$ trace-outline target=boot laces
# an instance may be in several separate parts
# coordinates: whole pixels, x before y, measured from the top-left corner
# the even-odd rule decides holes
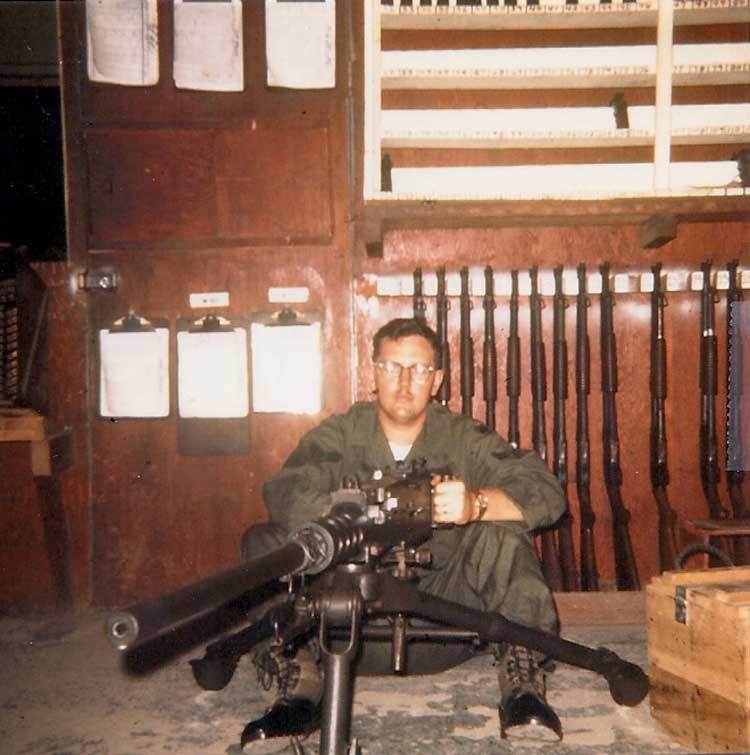
[[[545,694],[544,672],[540,667],[535,654],[524,646],[511,646],[505,654],[504,663],[505,676],[510,687],[530,689],[543,698]]]
[[[265,691],[269,691],[275,683],[281,698],[288,698],[299,682],[300,674],[300,666],[295,660],[294,655],[289,654],[282,645],[274,644],[267,649],[256,654],[253,659],[258,677],[258,682]]]

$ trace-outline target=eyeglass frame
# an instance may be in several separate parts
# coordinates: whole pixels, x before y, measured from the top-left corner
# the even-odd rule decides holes
[[[387,360],[385,361],[374,361],[373,364],[376,368],[381,370],[391,379],[396,380],[400,380],[402,375],[405,370],[407,371],[411,380],[418,384],[422,384],[426,383],[430,374],[434,374],[439,368],[419,362],[416,362],[410,365],[405,365],[394,360]],[[418,367],[425,370],[421,374],[414,371]],[[397,370],[389,369],[388,365],[393,365]]]

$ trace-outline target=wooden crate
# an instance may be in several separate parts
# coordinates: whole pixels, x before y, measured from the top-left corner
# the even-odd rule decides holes
[[[738,567],[667,573],[653,579],[647,590],[648,643],[651,711],[656,721],[682,744],[696,752],[727,752],[742,753],[750,751],[750,567]]]

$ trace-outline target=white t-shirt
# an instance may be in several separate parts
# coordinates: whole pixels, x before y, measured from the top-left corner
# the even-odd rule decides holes
[[[403,461],[408,454],[413,444],[400,444],[394,443],[389,441],[389,445],[392,451],[394,458],[397,462]]]

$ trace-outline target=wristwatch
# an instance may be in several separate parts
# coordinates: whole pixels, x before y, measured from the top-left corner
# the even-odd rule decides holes
[[[478,490],[475,495],[479,508],[478,515],[474,521],[478,521],[482,520],[488,507],[489,503],[488,499],[482,491]]]

